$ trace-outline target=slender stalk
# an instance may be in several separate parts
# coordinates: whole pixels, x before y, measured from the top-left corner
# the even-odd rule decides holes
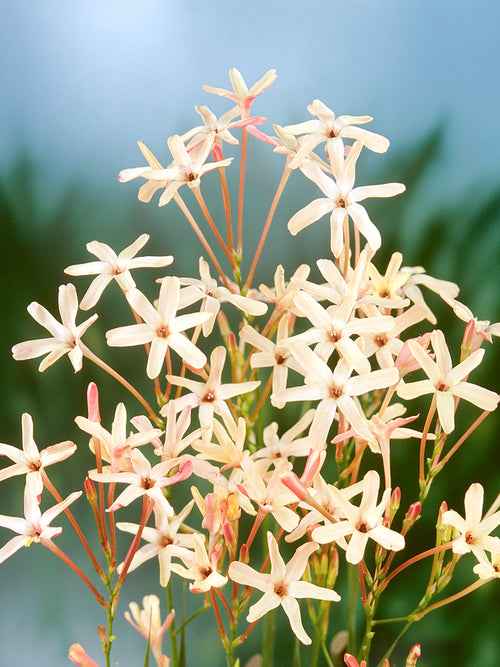
[[[352,654],[356,654],[356,612],[358,600],[359,582],[357,566],[348,564],[348,595],[347,612],[348,634],[348,651]]]
[[[482,422],[490,413],[489,411],[484,411],[474,422],[458,441],[455,444],[441,461],[440,460],[436,467],[441,470],[459,448],[468,438],[472,433]]]
[[[176,630],[175,625],[175,616],[171,624],[169,629],[170,633],[171,645],[171,653],[172,667],[178,667],[178,655],[176,635],[182,629],[180,628]],[[169,613],[174,610],[173,597],[171,587],[171,582],[169,581],[166,587],[167,602]]]
[[[242,249],[242,238],[243,216],[244,185],[246,164],[247,144],[248,135],[247,128],[243,126],[242,130],[241,151],[240,174],[238,198],[238,216],[237,239],[237,252],[241,257]]]
[[[200,188],[193,188],[193,192],[202,211],[211,229],[220,245],[228,260],[232,267],[236,266],[235,265],[235,260],[233,255],[231,255],[227,246],[219,232],[207,207]]]
[[[51,539],[42,541],[45,546],[68,565],[83,581],[95,596],[98,603],[106,609],[108,608],[108,603],[99,593],[88,578],[76,564],[58,547],[57,547]]]
[[[226,175],[225,171],[225,167],[219,167],[218,169],[221,185],[222,194],[224,210],[226,220],[226,224],[228,244],[229,251],[234,253],[234,242],[231,217],[231,207],[230,198]]]
[[[434,395],[428,412],[423,431],[420,445],[419,460],[419,481],[421,484],[425,482],[425,451],[430,425],[436,409],[436,399],[435,395]]]
[[[377,595],[381,594],[384,589],[388,586],[389,582],[403,570],[426,557],[434,555],[447,549],[451,548],[452,542],[450,541],[427,550],[407,560],[390,573],[382,582],[376,591]]]
[[[159,418],[146,400],[129,382],[96,355],[80,341],[80,345],[83,355],[105,371],[125,387],[143,406],[147,411],[156,425],[161,425]]]
[[[267,217],[259,243],[255,252],[255,254],[247,279],[245,283],[244,290],[247,290],[251,285],[254,273],[258,262],[274,216],[275,211],[291,171],[292,170],[286,164],[279,184],[275,194]]]
[[[98,562],[77,522],[74,516],[69,508],[65,508],[64,511],[79,538],[93,565],[95,570],[101,578],[104,574],[102,568]],[[44,469],[42,471],[42,477],[44,485],[52,495],[59,504],[63,499],[49,479]]]
[[[479,579],[461,591],[442,600],[428,607],[421,612],[415,614],[414,618],[415,622],[420,620],[428,613],[445,605],[455,601],[461,598],[479,588],[490,580],[484,579]]]
[[[230,288],[226,277],[210,245],[203,234],[186,205],[178,193],[176,193],[173,197],[179,207],[184,214],[191,226],[192,227],[213,263],[215,268],[218,273],[221,280],[229,290]]]

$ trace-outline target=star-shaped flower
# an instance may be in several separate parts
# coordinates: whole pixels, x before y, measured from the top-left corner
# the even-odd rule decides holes
[[[249,89],[246,84],[240,72],[235,68],[229,69],[229,75],[234,91],[213,87],[205,84],[202,88],[206,91],[229,99],[238,105],[241,110],[242,119],[248,118],[251,105],[257,96],[263,93],[274,81],[277,75],[274,69],[270,70],[254,84]]]
[[[90,253],[98,257],[99,261],[95,261],[71,266],[65,269],[65,273],[73,276],[92,275],[98,274],[89,287],[80,304],[81,310],[88,310],[96,304],[109,283],[115,279],[124,292],[133,289],[136,285],[130,273],[130,269],[150,267],[164,267],[170,265],[173,261],[173,256],[143,257],[134,257],[149,240],[149,235],[143,234],[132,244],[126,248],[118,255],[106,244],[96,241],[89,242],[86,247]]]
[[[305,631],[301,622],[300,609],[296,598],[311,598],[319,600],[340,601],[340,596],[334,591],[300,580],[306,568],[308,559],[318,546],[315,542],[309,542],[299,547],[290,561],[286,565],[280,554],[276,540],[271,532],[267,532],[267,539],[271,568],[270,573],[258,572],[246,564],[235,561],[230,564],[228,574],[231,579],[240,584],[254,588],[264,592],[263,597],[256,603],[251,606],[247,618],[248,623],[252,623],[273,609],[281,605],[289,619],[292,630],[303,644],[311,644],[311,640]]]
[[[177,316],[180,292],[180,284],[177,276],[163,278],[157,307],[156,309],[138,289],[127,291],[127,299],[134,310],[143,319],[144,323],[119,327],[106,332],[107,341],[110,346],[127,346],[151,343],[147,365],[147,376],[152,379],[158,376],[162,368],[167,350],[171,348],[187,363],[194,368],[199,369],[203,367],[206,362],[206,357],[182,332],[186,329],[197,326],[208,319],[209,313],[194,313]]]
[[[48,447],[40,453],[33,437],[33,422],[31,416],[26,412],[22,416],[22,433],[23,451],[8,444],[0,444],[0,456],[5,456],[14,461],[14,465],[0,470],[0,482],[15,475],[26,474],[33,486],[34,492],[38,496],[42,493],[43,487],[41,472],[47,466],[66,459],[76,451],[76,445],[70,441],[64,441]]]
[[[77,326],[75,321],[78,309],[78,300],[75,287],[71,284],[59,286],[58,303],[62,323],[58,322],[47,309],[36,302],[32,302],[27,309],[32,317],[52,334],[53,338],[31,340],[14,345],[12,349],[12,353],[15,360],[22,360],[35,358],[47,354],[38,367],[41,373],[67,353],[76,373],[82,368],[83,355],[80,338],[96,319],[98,315],[94,314],[84,322]]]

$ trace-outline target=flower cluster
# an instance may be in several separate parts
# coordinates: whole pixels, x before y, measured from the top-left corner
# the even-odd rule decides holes
[[[170,584],[174,575],[189,581],[189,590],[211,601],[200,609],[212,608],[230,665],[258,620],[281,605],[297,638],[306,645],[313,641],[302,623],[299,598],[317,600],[308,606],[315,639],[328,657],[328,609],[341,600],[333,585],[352,566],[356,566],[368,628],[356,648],[354,628],[350,628],[345,664],[366,664],[375,631],[378,600],[395,576],[426,556],[435,556],[430,581],[417,608],[408,615],[410,623],[451,599],[432,601],[448,584],[459,556],[470,552],[476,557],[474,588],[500,576],[500,538],[491,534],[500,524],[499,499],[482,518],[483,487],[474,483],[465,495],[465,518],[442,506],[435,545],[418,556],[407,554],[405,536],[419,518],[430,487],[453,454],[499,401],[499,394],[468,381],[487,353],[481,344],[500,332],[499,325],[480,322],[457,300],[458,286],[427,275],[422,267],[402,267],[402,254],[395,252],[383,273],[375,256],[383,239],[362,202],[373,197],[392,197],[405,191],[399,182],[355,187],[356,168],[363,151],[387,152],[389,140],[360,126],[373,120],[367,116],[337,116],[318,99],[307,108],[314,119],[274,128],[275,135],[258,129],[267,119],[250,115],[252,103],[277,78],[273,69],[249,89],[238,70],[230,70],[233,91],[204,87],[234,105],[219,118],[206,106],[196,107],[204,124],[168,139],[172,162],[165,168],[142,142],[138,145],[148,165],[120,171],[120,182],[141,178],[139,200],[147,203],[159,192],[159,205],[177,204],[207,253],[199,259],[199,278],[164,275],[149,296],[137,288],[131,272],[137,268],[170,269],[173,256],[135,257],[149,240],[145,233],[120,253],[95,240],[86,247],[99,260],[67,267],[69,276],[95,276],[79,305],[73,284],[59,287],[60,324],[43,306],[33,302],[27,310],[53,337],[19,344],[12,349],[16,360],[48,354],[39,367],[43,371],[67,352],[76,372],[91,361],[113,376],[143,408],[127,424],[127,407],[119,402],[111,425],[101,423],[97,386],[89,385],[88,415],[75,417],[78,428],[89,437],[94,462],[86,473],[85,490],[95,518],[107,566],[102,569],[82,534],[81,539],[111,597],[107,603],[78,567],[78,573],[113,619],[120,589],[126,577],[149,559],[158,559],[159,585],[169,591],[169,615],[162,625],[157,597],[145,596],[143,612],[134,604],[127,618],[147,639],[158,666],[170,664],[160,645],[164,631],[172,631],[172,667],[179,665]],[[317,260],[317,277],[303,264],[287,280],[282,266],[277,267],[273,285],[252,287],[258,261],[278,203],[294,169],[315,184],[323,195],[294,213],[287,226],[292,236],[329,215],[331,255]],[[51,540],[62,530],[48,524],[82,493],[75,492],[42,515],[38,506],[44,489],[56,494],[44,468],[73,454],[76,444],[64,441],[39,453],[33,439],[31,416],[23,415],[23,450],[0,444],[0,452],[15,462],[0,471],[0,479],[26,473],[25,519],[0,516],[0,525],[20,533],[0,550],[0,562],[31,541],[39,541],[70,562]],[[246,148],[250,138],[264,142],[285,158],[284,171],[246,278],[242,270]],[[76,326],[77,309],[92,310],[113,281],[119,286],[134,323],[122,323],[105,333],[109,347],[144,347],[151,396],[143,391],[143,378],[126,378],[83,343],[82,337],[97,315]],[[442,298],[467,323],[459,362],[454,365],[447,341],[427,300],[426,289]],[[417,463],[415,488],[401,491],[391,455],[392,440],[410,438]],[[242,130],[237,230],[235,235],[226,171],[235,165],[224,153],[240,143],[232,132]],[[201,191],[201,181],[218,176],[221,188],[226,228],[212,217]],[[456,435],[456,413],[465,401],[481,411],[464,436]],[[211,245],[184,197],[190,190],[217,244]],[[115,513],[142,499],[140,522],[115,521]],[[79,665],[95,664],[78,644],[73,646],[69,657]],[[247,628],[239,635],[236,627],[255,590],[264,593],[246,611]],[[132,536],[128,550],[120,557],[115,529]],[[100,633],[108,665],[112,638],[111,628]],[[259,554],[257,534],[266,529],[267,553]],[[178,489],[190,485],[192,500],[186,503]],[[408,508],[403,518],[397,515],[401,502]],[[412,649],[413,665],[421,652]],[[286,564],[281,553],[292,553]],[[413,400],[428,395],[427,403]]]

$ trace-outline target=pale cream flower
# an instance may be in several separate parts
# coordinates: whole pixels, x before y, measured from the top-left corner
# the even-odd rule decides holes
[[[460,536],[453,540],[452,549],[454,553],[461,554],[472,552],[480,562],[487,562],[486,550],[496,554],[500,554],[500,538],[489,535],[500,525],[500,510],[482,519],[484,495],[484,489],[481,484],[475,483],[470,486],[465,495],[464,503],[465,509],[465,518],[462,518],[455,510],[448,510],[443,513],[442,520],[444,524],[450,525],[460,532]]]
[[[187,407],[192,409],[197,407],[201,427],[205,429],[202,435],[203,442],[209,442],[212,436],[214,415],[220,415],[226,420],[231,418],[231,412],[226,401],[238,395],[255,391],[260,384],[259,380],[241,383],[222,383],[222,374],[227,352],[223,346],[218,346],[212,352],[210,359],[210,372],[206,382],[201,382],[178,376],[167,375],[167,380],[175,385],[187,388],[191,392],[175,399],[175,405],[176,411],[180,411]]]
[[[179,279],[173,276],[164,278],[161,284],[160,293],[156,309],[138,289],[127,291],[127,299],[134,310],[143,319],[144,323],[119,327],[106,332],[108,345],[121,347],[151,343],[147,365],[147,376],[152,379],[158,376],[162,368],[168,348],[172,348],[185,362],[198,370],[206,364],[206,357],[182,332],[203,323],[210,316],[206,313],[194,313],[177,316],[180,292],[180,286]]]
[[[42,306],[36,302],[32,302],[27,309],[32,317],[52,334],[52,338],[32,340],[13,345],[12,353],[15,360],[23,360],[35,358],[47,354],[38,367],[41,373],[67,353],[76,373],[81,370],[83,357],[80,338],[97,318],[97,314],[93,315],[81,324],[77,326],[75,321],[78,310],[78,300],[75,287],[71,284],[59,286],[58,302],[61,319],[61,324]]]
[[[346,216],[350,217],[359,231],[366,239],[372,250],[377,250],[381,244],[381,238],[380,233],[369,217],[363,206],[358,203],[369,197],[392,197],[405,191],[405,185],[398,183],[391,183],[354,188],[355,168],[362,146],[361,141],[356,141],[337,176],[336,182],[319,170],[312,174],[314,183],[321,189],[326,197],[315,200],[299,211],[288,221],[288,229],[293,236],[325,215],[330,213],[331,241],[331,250],[335,257],[339,257],[342,252],[344,241],[343,223]]]
[[[453,368],[449,351],[442,331],[434,330],[431,335],[432,346],[437,360],[433,361],[417,342],[412,340],[407,341],[411,352],[429,379],[406,384],[401,382],[397,390],[398,396],[406,400],[412,399],[427,394],[434,394],[439,420],[445,433],[449,434],[454,430],[455,397],[463,399],[484,410],[492,411],[497,407],[499,400],[498,394],[472,383],[467,382],[466,379],[470,372],[480,364],[484,355],[484,349],[479,349],[474,352],[462,362]]]
[[[246,620],[251,623],[259,619],[265,614],[281,605],[289,620],[293,632],[303,644],[311,644],[311,640],[305,631],[301,622],[300,609],[296,598],[310,598],[320,600],[339,601],[340,597],[335,591],[312,584],[301,580],[309,558],[318,547],[317,543],[309,542],[299,547],[287,565],[280,554],[277,542],[272,533],[268,531],[267,539],[271,568],[270,573],[258,572],[246,564],[236,561],[231,563],[228,570],[229,577],[237,583],[254,588],[264,592],[264,596],[256,603],[251,606]]]
[[[32,485],[36,496],[40,495],[43,489],[42,472],[45,467],[66,459],[76,451],[76,444],[71,441],[64,441],[48,447],[40,452],[33,438],[33,424],[32,417],[27,413],[22,414],[22,440],[23,446],[22,450],[7,444],[0,443],[0,456],[6,456],[14,462],[14,464],[0,470],[0,482],[15,475],[26,474]]]
[[[203,90],[229,99],[238,105],[241,110],[242,119],[248,118],[251,105],[257,96],[261,94],[273,83],[276,78],[276,71],[272,69],[268,71],[255,83],[249,89],[246,84],[240,72],[235,68],[229,69],[229,76],[233,87],[233,91],[228,90],[207,85],[203,85]]]
[[[228,582],[228,577],[220,574],[217,569],[218,560],[220,555],[221,545],[214,549],[210,555],[207,552],[204,539],[201,534],[195,533],[193,536],[195,553],[185,548],[176,555],[183,561],[184,565],[176,563],[171,563],[171,570],[180,576],[193,581],[189,584],[189,590],[194,593],[206,593],[212,588],[219,588],[224,586]]]
[[[143,257],[134,257],[149,240],[149,234],[142,234],[135,242],[126,248],[118,255],[106,244],[96,241],[89,242],[85,248],[100,260],[81,264],[72,265],[65,269],[65,273],[73,276],[92,275],[97,274],[80,303],[80,308],[87,311],[96,304],[107,286],[114,278],[124,292],[137,287],[130,273],[130,269],[152,267],[164,267],[170,265],[173,261],[173,256]]]
[[[403,536],[383,525],[383,518],[390,501],[391,489],[387,487],[378,506],[377,501],[380,482],[379,474],[372,470],[367,472],[364,478],[364,486],[363,495],[359,507],[354,505],[336,488],[332,486],[331,491],[347,520],[343,520],[327,525],[321,526],[313,530],[312,535],[313,539],[322,544],[330,543],[351,535],[346,554],[346,561],[355,565],[362,560],[365,548],[369,538],[374,540],[387,550],[396,551],[403,549],[405,545],[405,540]]]
[[[24,518],[18,518],[4,515],[0,515],[0,526],[16,532],[18,536],[14,537],[0,549],[0,564],[24,546],[30,546],[33,542],[42,544],[46,546],[51,543],[53,538],[62,532],[62,527],[51,527],[50,523],[72,503],[82,495],[81,491],[72,493],[63,501],[48,509],[42,514],[40,510],[36,485],[32,480],[27,480],[24,492]]]

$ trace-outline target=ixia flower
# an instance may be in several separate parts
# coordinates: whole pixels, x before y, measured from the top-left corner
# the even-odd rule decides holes
[[[14,345],[12,349],[12,353],[15,360],[24,360],[38,357],[47,354],[38,367],[41,373],[67,353],[76,373],[81,370],[83,357],[80,338],[96,319],[98,315],[94,314],[83,323],[77,326],[75,321],[78,308],[78,300],[75,287],[71,284],[59,286],[58,303],[62,323],[58,322],[47,309],[36,302],[32,302],[27,309],[32,317],[52,334],[53,338],[31,340]]]
[[[127,299],[134,310],[143,319],[144,323],[119,327],[106,332],[108,345],[121,347],[151,343],[146,370],[149,378],[153,379],[159,375],[168,349],[172,348],[185,362],[198,370],[206,364],[206,357],[182,332],[203,323],[210,316],[205,313],[195,313],[177,316],[180,292],[180,286],[179,279],[175,277],[167,277],[162,280],[157,308],[155,308],[139,290],[135,289],[127,292]]]
[[[160,603],[159,598],[155,595],[148,595],[143,598],[143,609],[141,609],[137,603],[133,602],[129,603],[130,612],[126,611],[124,615],[127,621],[141,634],[147,639],[151,647],[152,652],[158,667],[168,667],[170,663],[169,658],[162,654],[162,641],[164,633],[168,630],[175,616],[175,611],[170,612],[162,625],[160,611]]]
[[[17,448],[7,444],[0,443],[0,456],[5,456],[14,461],[14,465],[0,470],[0,482],[15,475],[26,474],[28,480],[33,484],[34,492],[38,497],[43,491],[42,470],[47,466],[66,459],[76,451],[76,445],[70,441],[64,441],[48,447],[40,453],[33,437],[33,418],[25,412],[22,416],[22,433],[23,451]]]
[[[94,240],[86,245],[88,252],[96,256],[100,260],[71,266],[65,269],[65,273],[73,276],[92,275],[98,274],[89,287],[80,304],[81,310],[88,310],[95,306],[108,284],[114,279],[125,293],[136,286],[130,272],[130,269],[152,267],[164,267],[170,265],[173,261],[173,256],[143,257],[134,257],[149,240],[149,234],[142,234],[135,242],[126,248],[118,255],[106,244]]]
[[[484,490],[481,484],[473,483],[466,492],[464,501],[465,511],[465,518],[462,518],[455,510],[448,510],[443,513],[442,519],[444,523],[452,526],[460,532],[460,536],[453,541],[452,549],[454,553],[462,554],[473,552],[480,562],[487,562],[486,550],[500,555],[500,539],[489,534],[500,525],[500,511],[493,513],[482,518],[484,495]]]
[[[50,522],[82,495],[81,491],[72,493],[63,501],[48,509],[42,514],[39,506],[36,486],[31,480],[27,480],[24,493],[24,518],[18,518],[4,515],[0,515],[0,526],[11,530],[19,534],[0,549],[0,564],[24,546],[30,546],[34,541],[50,547],[53,538],[62,532],[62,527],[50,527]]]
[[[406,400],[427,394],[434,394],[439,420],[445,433],[450,434],[454,428],[455,398],[461,398],[484,410],[492,411],[497,407],[499,400],[499,395],[476,384],[467,382],[466,379],[470,372],[480,364],[484,355],[484,349],[479,349],[474,352],[462,362],[453,368],[450,354],[442,331],[434,330],[431,335],[431,341],[436,357],[434,362],[418,343],[412,340],[407,341],[411,352],[429,379],[406,384],[401,383],[397,390],[398,396]]]
[[[299,547],[287,565],[280,554],[277,542],[272,533],[268,531],[267,538],[271,568],[270,573],[258,572],[246,564],[235,561],[230,564],[227,574],[234,582],[257,589],[265,593],[261,599],[250,607],[247,621],[251,624],[273,609],[281,605],[288,617],[293,632],[303,644],[311,644],[311,640],[305,631],[301,622],[300,609],[296,598],[310,598],[320,600],[339,601],[340,597],[335,591],[300,580],[305,570],[309,557],[319,547],[315,542],[309,542]]]
[[[359,202],[371,197],[392,197],[405,191],[405,185],[398,183],[390,183],[354,188],[355,172],[355,166],[363,145],[360,141],[356,141],[345,160],[341,169],[337,175],[336,182],[318,169],[311,173],[317,186],[321,189],[326,197],[315,200],[296,213],[288,222],[288,229],[293,236],[325,215],[330,213],[331,241],[331,250],[335,257],[339,257],[342,252],[344,240],[343,224],[346,216],[350,217],[359,231],[366,239],[372,250],[377,250],[381,244],[381,238],[380,233],[369,217],[365,209]]]
[[[345,558],[349,563],[356,564],[362,560],[365,548],[369,538],[374,540],[387,550],[396,551],[403,549],[405,545],[405,540],[403,536],[383,525],[383,517],[391,496],[391,489],[386,487],[379,505],[377,502],[380,480],[378,473],[372,470],[367,472],[364,478],[364,488],[362,498],[359,507],[353,505],[335,486],[330,489],[346,519],[316,528],[312,534],[313,539],[322,544],[330,543],[346,536],[351,535]]]

